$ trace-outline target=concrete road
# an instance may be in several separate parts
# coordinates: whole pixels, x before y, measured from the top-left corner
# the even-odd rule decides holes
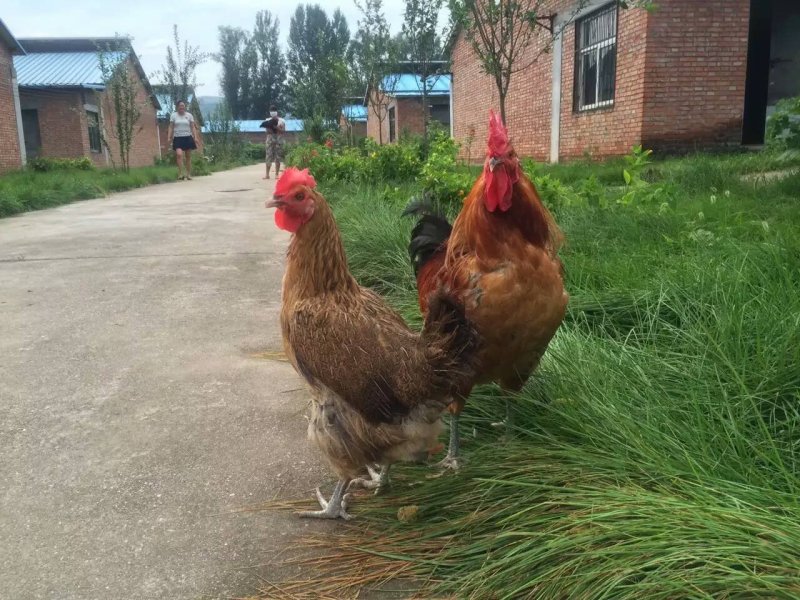
[[[281,349],[278,319],[283,257],[288,236],[276,229],[262,203],[272,188],[262,180],[260,167],[249,167],[184,182],[157,186],[0,220],[0,599],[36,598],[85,599],[216,598],[249,594],[274,569],[268,561],[305,528],[332,524],[302,521],[280,511],[235,512],[277,497],[301,497],[330,476],[305,438],[306,395],[290,364],[263,358],[263,354]]]

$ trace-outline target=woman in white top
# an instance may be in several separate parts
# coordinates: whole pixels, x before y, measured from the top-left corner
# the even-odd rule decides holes
[[[173,140],[173,149],[176,153],[176,160],[178,168],[178,179],[181,180],[187,179],[191,180],[191,151],[197,149],[196,140],[198,136],[195,122],[193,117],[190,113],[186,111],[186,105],[184,101],[177,102],[177,110],[171,114],[168,137]]]

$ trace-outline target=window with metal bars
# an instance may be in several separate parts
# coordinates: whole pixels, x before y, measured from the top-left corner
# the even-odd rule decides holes
[[[89,142],[91,152],[99,153],[102,149],[101,144],[101,140],[99,120],[99,114],[93,111],[87,111],[88,132]]]
[[[617,6],[616,2],[576,21],[576,32],[574,110],[579,111],[589,110],[613,105],[615,93],[617,38]]]

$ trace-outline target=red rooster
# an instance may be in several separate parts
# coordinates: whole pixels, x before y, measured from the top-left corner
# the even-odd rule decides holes
[[[561,261],[556,256],[564,237],[540,199],[533,184],[522,171],[506,129],[499,117],[491,111],[487,155],[482,174],[475,183],[453,225],[422,203],[411,203],[404,214],[423,214],[412,233],[409,250],[415,270],[421,311],[427,315],[431,295],[442,289],[463,304],[468,319],[473,323],[482,339],[475,384],[497,382],[505,391],[518,392],[538,365],[550,341],[564,318],[568,297],[563,285]],[[441,465],[457,469],[459,448],[458,419],[470,390],[470,386],[460,391],[450,408],[452,414],[449,452]]]

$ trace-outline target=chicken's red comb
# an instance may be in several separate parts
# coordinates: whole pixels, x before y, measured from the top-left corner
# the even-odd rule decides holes
[[[279,196],[287,195],[294,187],[301,185],[314,189],[316,186],[316,181],[307,168],[302,170],[292,167],[288,167],[279,179],[276,184],[274,195]]]
[[[499,115],[490,109],[489,132],[487,154],[490,157],[500,157],[509,153],[510,147],[508,132]]]

